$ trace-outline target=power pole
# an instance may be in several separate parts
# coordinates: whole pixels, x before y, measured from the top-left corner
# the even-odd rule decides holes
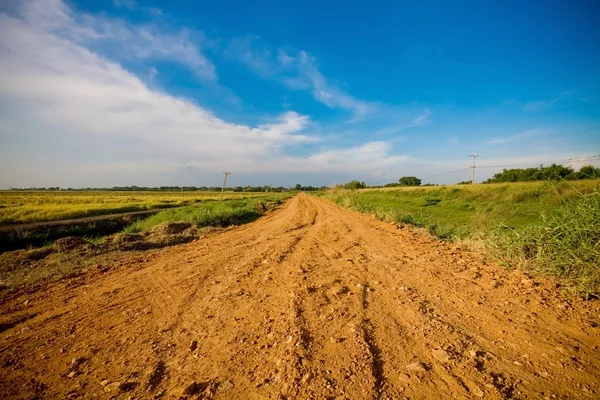
[[[222,200],[223,196],[223,194],[226,183],[229,174],[230,175],[231,173],[226,171],[222,173],[224,174],[224,180],[221,193],[220,200]]]
[[[475,163],[475,159],[480,155],[470,155],[468,156],[472,158],[472,168],[471,166],[472,172],[472,184],[476,183],[475,182],[475,167],[476,169]]]

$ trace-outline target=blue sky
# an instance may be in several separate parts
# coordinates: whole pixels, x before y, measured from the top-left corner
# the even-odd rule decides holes
[[[35,186],[91,187],[122,185],[219,185],[223,170],[230,170],[232,185],[265,184],[291,186],[296,183],[328,185],[356,178],[374,184],[392,182],[405,175],[417,175],[427,182],[452,183],[470,178],[470,171],[444,174],[470,166],[469,154],[479,154],[478,181],[508,166],[525,166],[595,155],[600,152],[600,4],[594,1],[412,1],[366,2],[280,1],[265,2],[229,1],[213,2],[112,0],[108,1],[0,0],[0,188]]]

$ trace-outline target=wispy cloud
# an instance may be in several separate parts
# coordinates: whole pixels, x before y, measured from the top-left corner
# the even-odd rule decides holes
[[[426,124],[429,120],[433,113],[429,108],[426,108],[422,114],[414,118],[412,122],[413,126],[420,126]]]
[[[495,145],[499,145],[508,143],[529,138],[542,136],[547,135],[551,132],[548,129],[536,128],[534,129],[530,129],[525,131],[518,134],[503,137],[499,137],[488,141],[488,144]]]
[[[80,13],[74,11],[61,1],[57,0],[31,0],[21,3],[15,10],[18,17],[28,24],[35,26],[57,37],[94,49],[100,49],[107,54],[121,59],[144,60],[161,60],[179,63],[187,67],[199,78],[206,81],[215,81],[217,78],[214,65],[202,52],[198,45],[203,39],[203,34],[194,31],[194,41],[190,39],[191,32],[185,29],[173,30],[165,32],[165,28],[157,26],[151,22],[135,25],[123,20],[109,17],[105,15]],[[123,7],[136,8],[135,2],[122,0],[118,3]]]
[[[429,108],[425,108],[424,110],[420,112],[410,120],[407,122],[395,123],[380,129],[375,130],[372,134],[377,137],[386,136],[399,133],[406,130],[417,127],[425,125],[429,122],[431,117],[433,113]],[[402,115],[402,119],[406,119],[406,117]]]
[[[115,7],[120,8],[135,9],[137,5],[137,3],[133,0],[114,0],[113,4],[114,2]]]
[[[539,111],[544,110],[549,108],[553,105],[573,95],[573,92],[563,92],[556,97],[551,99],[546,100],[542,100],[527,102],[524,104],[523,109],[526,111]]]
[[[276,80],[288,88],[294,90],[305,90],[310,92],[317,101],[332,109],[341,109],[352,113],[354,118],[360,119],[377,108],[377,104],[357,99],[329,81],[320,71],[317,59],[306,51],[296,50],[273,49],[267,45],[263,45],[258,37],[247,36],[247,37],[232,39],[225,51],[227,55],[240,61],[259,76]]]

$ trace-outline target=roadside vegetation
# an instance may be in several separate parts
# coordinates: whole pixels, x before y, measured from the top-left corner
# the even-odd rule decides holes
[[[496,257],[507,267],[518,267],[550,274],[560,277],[573,289],[585,297],[600,296],[600,180],[582,180],[576,181],[519,183],[375,190],[348,190],[338,189],[327,192],[324,196],[334,202],[361,212],[374,214],[382,220],[425,228],[434,235],[447,240],[473,240],[484,244],[488,252]]]
[[[135,233],[147,231],[160,224],[172,222],[193,224],[198,227],[225,227],[231,225],[238,225],[253,221],[258,218],[266,211],[281,203],[283,199],[289,196],[285,194],[275,194],[258,198],[236,199],[206,201],[195,205],[162,211],[146,219],[138,221],[126,228],[125,232]]]
[[[0,191],[0,225],[59,220],[156,209],[176,207],[193,204],[205,201],[219,199],[220,193],[216,192],[198,191],[189,192],[147,191],[122,192],[118,191],[20,191],[12,190],[10,191]],[[241,199],[257,197],[268,197],[271,193],[224,192],[224,199]]]

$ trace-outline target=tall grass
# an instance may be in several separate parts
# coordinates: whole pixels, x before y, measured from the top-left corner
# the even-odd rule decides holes
[[[338,204],[363,212],[375,214],[379,219],[426,228],[433,234],[443,239],[452,240],[469,238],[485,244],[486,249],[506,266],[521,268],[557,276],[570,288],[587,297],[600,295],[600,180],[552,183],[543,182],[465,186],[457,187],[413,188],[406,190],[364,190],[360,191],[332,190],[323,195]]]
[[[600,293],[600,192],[584,195],[563,204],[558,212],[548,216],[544,215],[539,223],[515,229],[501,226],[491,231],[486,241],[488,247],[493,254],[508,266],[515,266],[557,276],[567,282],[568,286],[586,298],[597,297]]]
[[[241,200],[206,201],[195,205],[166,210],[158,213],[144,220],[137,221],[125,229],[126,232],[134,233],[147,231],[160,224],[167,222],[185,222],[193,224],[199,227],[211,226],[214,227],[225,227],[231,225],[237,225],[253,221],[261,216],[265,211],[281,201],[286,195],[274,195],[264,198],[253,198]]]

